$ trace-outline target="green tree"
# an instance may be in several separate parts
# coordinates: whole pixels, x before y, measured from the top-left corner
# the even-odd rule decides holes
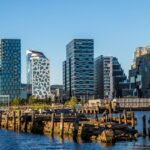
[[[30,105],[35,103],[36,100],[34,96],[30,96],[29,99],[29,103]]]
[[[22,99],[18,97],[17,97],[13,99],[12,104],[14,106],[24,105],[25,104],[25,100]]]
[[[71,99],[65,103],[67,104],[65,105],[68,105],[73,108],[75,107],[75,106],[78,102],[77,98],[75,97],[71,97]]]

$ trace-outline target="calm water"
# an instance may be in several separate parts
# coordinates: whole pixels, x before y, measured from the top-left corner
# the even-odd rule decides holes
[[[137,141],[125,142],[118,142],[114,145],[108,145],[110,146],[97,142],[99,141],[88,142],[84,142],[80,140],[79,140],[76,142],[75,142],[70,138],[72,137],[65,137],[65,139],[63,140],[58,137],[56,137],[52,139],[51,137],[42,135],[27,134],[21,133],[16,133],[12,131],[2,130],[0,130],[0,150],[46,150],[52,149],[52,150],[56,149],[57,150],[99,150],[103,149],[114,150],[114,149],[119,150],[150,150],[150,140],[148,137],[146,138],[139,137]],[[137,127],[141,132],[142,130],[142,123],[141,116],[145,113],[143,112],[136,112],[136,113],[138,116],[138,121],[139,123]],[[147,114],[147,119],[150,114],[150,112],[146,112],[145,114]]]

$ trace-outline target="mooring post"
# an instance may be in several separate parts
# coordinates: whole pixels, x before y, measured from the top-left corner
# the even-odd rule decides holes
[[[150,127],[148,127],[148,136],[150,139]]]
[[[18,130],[20,133],[21,129],[21,110],[19,110],[18,119]]]
[[[0,112],[0,127],[1,129],[2,117],[2,112]]]
[[[53,136],[54,130],[54,113],[52,113],[51,116],[51,124],[50,131],[50,135]]]
[[[108,114],[106,114],[105,119],[106,124],[108,121]]]
[[[121,113],[119,113],[118,116],[118,123],[121,124],[122,123],[121,118]]]
[[[25,128],[24,129],[26,133],[27,131],[27,113],[25,113]]]
[[[64,128],[64,115],[65,114],[61,113],[60,122],[60,136],[62,137],[63,136]]]
[[[35,112],[33,110],[32,112],[31,125],[31,132],[34,132],[34,128],[35,120]]]
[[[146,136],[146,117],[145,113],[142,117],[143,123],[143,136]]]
[[[124,111],[124,124],[127,124],[127,116],[125,108]]]
[[[131,125],[132,129],[135,129],[135,117],[134,112],[131,112]]]
[[[17,112],[13,111],[13,129],[15,132],[16,128],[16,113]]]
[[[98,119],[98,115],[96,110],[95,115],[95,121],[98,122],[99,120]]]
[[[112,115],[112,111],[111,102],[110,100],[109,107],[109,120],[112,121],[113,116]]]
[[[9,123],[9,112],[7,112],[6,119],[6,129],[8,129]]]
[[[74,128],[73,135],[73,137],[75,140],[78,134],[79,123],[79,119],[77,114],[75,114]]]
[[[148,121],[149,125],[148,130],[148,136],[150,139],[150,117],[149,115],[149,120]]]

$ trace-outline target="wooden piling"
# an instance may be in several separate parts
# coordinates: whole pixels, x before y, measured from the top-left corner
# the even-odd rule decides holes
[[[7,111],[6,118],[6,129],[10,128],[9,127],[9,113]]]
[[[124,124],[127,124],[127,116],[125,108],[124,111]]]
[[[146,117],[145,113],[142,117],[143,123],[143,136],[146,136]]]
[[[107,124],[108,118],[108,114],[106,114],[105,117],[105,121]]]
[[[73,138],[77,139],[76,138],[78,134],[79,124],[79,119],[76,113],[75,116],[76,118],[74,124],[73,137]]]
[[[31,132],[32,132],[36,131],[34,130],[35,118],[35,112],[33,110],[32,112],[31,125]]]
[[[109,118],[111,122],[112,120],[113,116],[112,113],[111,101],[109,104]]]
[[[98,118],[97,112],[95,112],[95,121],[98,122],[99,121]]]
[[[51,124],[50,131],[50,135],[53,136],[54,130],[54,113],[52,113],[51,116]]]
[[[122,123],[121,118],[121,113],[119,113],[118,116],[118,123],[121,124]]]
[[[150,126],[148,129],[148,136],[150,139]]]
[[[133,111],[132,113],[131,111],[131,125],[132,129],[135,129],[135,117],[133,116],[135,116]]]
[[[149,115],[149,120],[148,121],[149,125],[148,130],[148,136],[150,139],[150,117]]]
[[[25,115],[25,122],[24,131],[27,132],[27,118],[28,116],[26,112]]]
[[[62,138],[64,131],[64,115],[65,114],[61,113],[60,122],[60,135]]]
[[[21,130],[21,110],[19,110],[18,119],[18,132],[22,131]]]
[[[13,129],[15,132],[16,128],[16,113],[17,112],[13,111]]]
[[[1,129],[2,117],[2,112],[0,112],[0,127]]]

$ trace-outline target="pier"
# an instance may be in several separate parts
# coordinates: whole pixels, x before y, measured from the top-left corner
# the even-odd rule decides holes
[[[125,109],[128,110],[143,111],[150,111],[150,99],[146,98],[118,98],[120,99],[116,99],[114,102],[114,103],[116,102],[117,109],[123,109],[121,110]]]
[[[48,114],[41,114],[36,111],[32,110],[33,111],[27,112],[22,110],[14,111],[1,112],[0,115],[0,127],[3,128],[17,132],[26,132],[40,134],[44,134],[53,136],[55,135],[59,135],[60,137],[64,137],[66,135],[70,135],[75,139],[79,137],[83,139],[93,139],[93,138],[101,141],[102,142],[109,143],[120,140],[132,140],[137,138],[138,132],[135,128],[135,126],[137,123],[136,117],[133,112],[128,112],[124,110],[123,114],[119,113],[118,116],[114,117],[111,109],[110,108],[108,113],[103,113],[103,117],[98,117],[98,113],[95,113],[94,117],[90,118],[88,118],[83,114],[85,113],[77,113],[77,112],[68,114],[62,113],[58,114],[54,113]],[[143,134],[145,137],[148,133],[144,131],[146,130],[147,132],[147,128],[145,124],[145,118],[143,118]]]

